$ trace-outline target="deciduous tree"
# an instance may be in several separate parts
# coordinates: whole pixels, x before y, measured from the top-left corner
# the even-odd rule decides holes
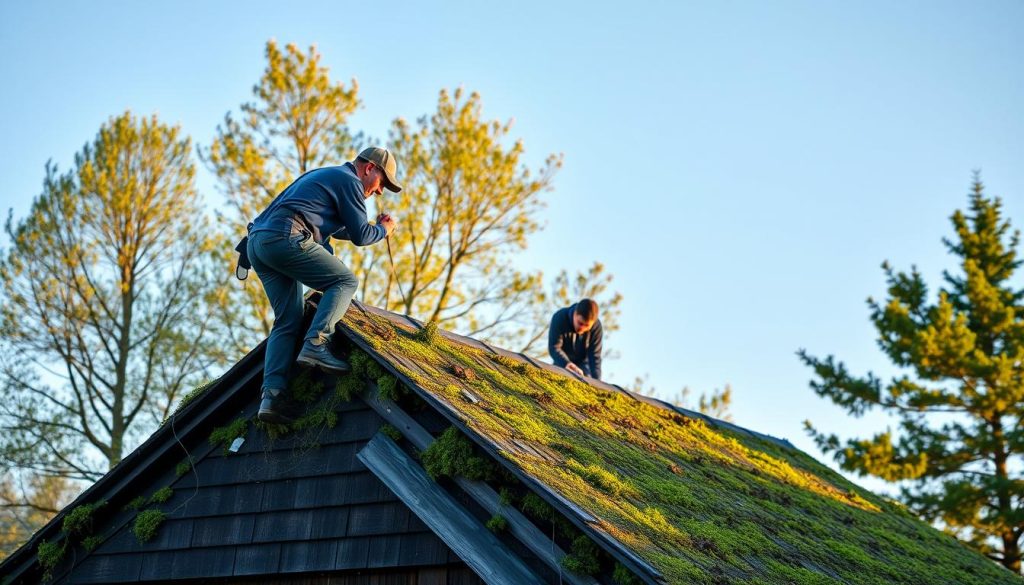
[[[549,155],[541,167],[533,172],[523,163],[523,141],[508,142],[512,123],[484,119],[480,94],[441,90],[435,112],[412,123],[396,118],[392,128],[390,146],[404,166],[402,193],[388,196],[384,205],[400,213],[403,223],[391,246],[396,276],[366,290],[369,301],[469,334],[506,342],[523,331],[513,327],[544,300],[540,273],[525,273],[511,267],[512,254],[526,247],[528,236],[541,228],[536,215],[544,204],[541,194],[552,189],[552,178],[562,162],[559,155]]]
[[[365,247],[337,246],[337,253],[359,277],[358,299],[504,345],[535,352],[547,323],[562,280],[569,281],[565,273],[555,279],[551,296],[546,292],[542,273],[514,269],[512,256],[527,245],[527,237],[541,228],[537,216],[562,157],[550,154],[539,168],[531,171],[523,162],[524,143],[510,140],[511,123],[484,119],[480,95],[459,90],[441,91],[435,112],[410,123],[400,118],[393,121],[388,146],[396,154],[403,191],[398,194],[385,193],[375,204],[400,219],[400,230],[384,244]],[[228,113],[210,147],[200,152],[231,204],[231,212],[223,215],[225,225],[235,226],[235,238],[241,238],[245,226],[293,179],[307,170],[351,160],[363,143],[362,135],[349,129],[348,119],[360,104],[355,79],[348,86],[332,82],[314,47],[304,54],[291,44],[281,50],[273,40],[266,45],[267,66],[254,91],[254,101],[243,104],[239,115]],[[246,308],[246,315],[232,326],[239,349],[248,348],[269,333],[273,318],[259,281],[252,277],[236,291],[235,305]],[[619,296],[605,292],[609,278],[598,263],[589,274],[596,295],[606,294],[603,319],[606,331],[614,330]]]
[[[95,481],[154,429],[184,391],[225,363],[228,357],[215,333],[221,319],[224,276],[213,256],[217,245],[195,189],[190,140],[178,128],[162,124],[155,116],[139,119],[128,113],[110,119],[75,157],[74,169],[63,174],[48,163],[42,190],[25,218],[8,220],[5,231],[11,240],[0,261],[0,377],[4,398],[0,403],[0,465],[5,473],[18,472],[32,482],[53,478]]]
[[[35,531],[63,508],[77,490],[72,482],[62,477],[15,473],[8,473],[0,482],[0,560],[12,553],[23,543],[28,540]]]
[[[216,131],[216,136],[209,148],[200,150],[200,155],[219,181],[220,187],[230,206],[230,211],[220,214],[221,223],[228,228],[228,236],[235,242],[245,234],[245,227],[292,181],[303,173],[320,167],[339,164],[355,156],[362,137],[349,129],[348,119],[359,106],[358,85],[353,78],[349,85],[333,82],[314,46],[304,53],[291,43],[282,49],[272,40],[266,44],[266,67],[259,81],[253,88],[254,101],[241,104],[239,115],[228,113]],[[274,316],[257,278],[253,272],[250,278],[237,286],[233,304],[246,310],[231,329],[237,349],[244,352],[269,334]]]

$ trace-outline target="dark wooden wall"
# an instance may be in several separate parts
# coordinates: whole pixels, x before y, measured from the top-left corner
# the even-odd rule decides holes
[[[135,512],[119,511],[98,531],[109,537],[90,554],[70,559],[73,569],[56,574],[60,583],[108,583],[194,579],[233,582],[267,581],[272,574],[275,583],[479,583],[479,579],[401,502],[355,458],[356,453],[378,430],[383,421],[359,399],[339,406],[337,426],[300,432],[283,439],[273,440],[252,425],[257,390],[253,389],[254,399],[244,410],[210,423],[210,428],[228,423],[239,415],[251,420],[241,452],[226,455],[206,443],[186,446],[196,461],[195,470],[179,478],[169,469],[138,494],[145,496],[168,484],[175,490],[171,500],[158,506],[169,515],[152,541],[141,545],[130,531]],[[332,572],[332,576],[286,577],[290,574]]]

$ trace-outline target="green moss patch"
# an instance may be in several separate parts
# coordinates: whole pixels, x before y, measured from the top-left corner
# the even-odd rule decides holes
[[[599,554],[599,548],[587,536],[579,536],[573,541],[570,553],[562,559],[562,566],[566,569],[572,572],[587,575],[596,575],[600,571]]]
[[[421,329],[414,333],[413,337],[415,340],[428,345],[434,345],[439,339],[438,325],[433,320],[424,325]]]
[[[394,441],[399,441],[403,436],[400,430],[392,425],[388,424],[385,424],[380,427],[380,432],[392,439]]]
[[[496,474],[495,464],[485,457],[475,454],[474,445],[454,427],[450,427],[422,453],[422,461],[425,469],[430,476],[435,479],[442,477],[464,477],[477,480],[489,480],[494,478]]]
[[[43,568],[45,573],[44,579],[49,579],[52,571],[63,559],[66,553],[67,539],[60,544],[44,540],[38,545],[37,552],[37,558],[41,568]]]
[[[321,404],[293,422],[290,429],[298,431],[319,428],[333,428],[337,425],[338,416],[334,409],[335,404],[330,401]]]
[[[399,393],[400,384],[398,383],[397,379],[392,376],[385,374],[378,378],[376,382],[381,397],[388,400],[396,401],[400,398]]]
[[[288,391],[292,399],[298,402],[307,404],[315,402],[320,399],[323,393],[323,382],[318,378],[313,370],[305,369],[297,376],[290,381]]]
[[[154,492],[148,499],[148,503],[153,504],[161,504],[170,500],[173,495],[173,488],[166,486]]]
[[[189,392],[184,395],[172,413],[160,423],[161,425],[165,424],[172,417],[180,412],[189,404],[204,393],[207,390],[215,384],[216,380],[210,380],[193,388]]]
[[[165,513],[157,509],[150,509],[141,512],[137,515],[132,528],[132,532],[140,543],[144,543],[149,541],[155,536],[160,525],[165,521],[166,517]]]
[[[97,503],[80,505],[68,511],[64,517],[62,527],[63,531],[70,536],[79,537],[91,534],[93,530],[94,518],[94,512],[106,505],[105,500]]]
[[[358,397],[366,388],[366,382],[362,375],[353,372],[349,374],[338,378],[336,383],[334,392],[337,399],[342,402],[346,402]]]
[[[449,340],[428,325],[416,332],[374,315],[351,310],[345,322],[407,380],[448,406],[473,432],[499,448],[508,463],[597,517],[601,528],[662,572],[671,583],[911,583],[924,585],[1021,583],[1021,579],[910,515],[896,505],[857,486],[800,451],[636,400],[627,394],[598,389],[566,375],[540,369],[520,360],[490,353]],[[494,477],[493,462],[480,455],[469,440],[449,428],[422,457],[431,476]],[[528,492],[517,504],[533,521],[553,523],[561,538],[576,539],[571,526],[558,528],[560,516]],[[381,376],[375,360],[355,353],[352,367],[373,381]],[[628,583],[629,573],[598,557],[602,578]],[[573,571],[591,569],[582,543],[570,554]],[[387,329],[398,333],[387,340],[374,333]]]
[[[229,453],[228,449],[233,441],[237,438],[245,435],[247,431],[247,423],[246,419],[239,417],[226,426],[214,428],[209,437],[209,441],[212,446],[216,446],[220,445],[224,454]]]
[[[124,511],[137,511],[144,507],[146,503],[146,498],[143,496],[138,496],[132,500],[124,506]]]
[[[508,521],[503,515],[495,515],[490,518],[486,524],[486,527],[491,531],[497,534],[505,532],[508,528]]]
[[[622,564],[616,562],[613,573],[613,582],[617,585],[641,585],[644,583]]]
[[[103,536],[95,535],[86,538],[82,541],[82,545],[83,549],[87,552],[91,552],[96,549],[103,540]]]

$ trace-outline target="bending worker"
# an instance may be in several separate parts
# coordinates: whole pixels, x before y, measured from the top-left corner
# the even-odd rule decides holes
[[[592,299],[584,299],[566,308],[560,309],[554,313],[550,324],[548,346],[553,363],[578,375],[601,379],[601,369],[603,328],[598,317],[598,306]]]
[[[376,225],[368,223],[364,199],[381,193],[383,188],[398,193],[402,188],[396,181],[397,164],[390,152],[382,148],[367,148],[353,161],[340,166],[325,167],[305,173],[284,190],[250,225],[247,247],[248,258],[260,279],[274,312],[275,320],[267,342],[259,418],[265,422],[288,423],[290,418],[275,401],[286,388],[303,317],[302,285],[323,292],[297,358],[298,363],[335,372],[348,371],[349,365],[329,352],[328,345],[336,324],[344,315],[357,288],[357,277],[334,253],[328,241],[330,237],[348,240],[358,246],[367,246],[380,241],[392,233],[398,223],[385,213],[378,216]]]

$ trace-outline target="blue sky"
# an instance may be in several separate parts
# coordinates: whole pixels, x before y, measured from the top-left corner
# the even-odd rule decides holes
[[[989,193],[1000,195],[1017,228],[1024,224],[1024,2],[700,2],[567,3],[391,2],[387,4],[304,2],[286,10],[279,2],[45,2],[0,4],[0,128],[0,208],[22,214],[39,191],[47,159],[65,168],[106,119],[127,109],[178,124],[199,144],[208,145],[225,113],[247,100],[264,67],[264,42],[316,44],[335,80],[357,78],[364,107],[351,119],[354,128],[382,137],[395,116],[414,118],[433,110],[439,89],[461,86],[481,93],[487,117],[515,120],[513,135],[523,140],[533,167],[554,151],[566,155],[543,217],[547,227],[518,259],[522,268],[581,269],[600,259],[615,276],[615,286],[624,296],[622,330],[607,339],[623,356],[606,367],[609,380],[625,383],[646,372],[659,392],[670,397],[685,385],[699,393],[731,383],[737,423],[785,438],[820,457],[801,429],[807,418],[827,429],[860,433],[884,427],[885,419],[852,420],[808,389],[809,372],[794,356],[799,347],[844,358],[853,371],[892,372],[875,345],[864,299],[885,294],[880,262],[887,259],[902,270],[916,264],[932,284],[951,262],[939,239],[952,234],[948,216],[966,203],[972,170],[980,168]],[[217,197],[212,178],[200,168],[198,186],[211,200]]]

